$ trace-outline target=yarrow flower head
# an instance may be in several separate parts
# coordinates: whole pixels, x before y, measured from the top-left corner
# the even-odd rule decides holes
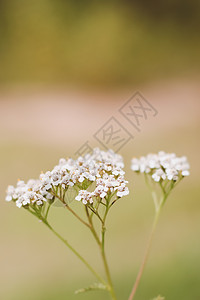
[[[155,206],[156,211],[159,212],[160,209],[164,204],[169,195],[174,188],[184,177],[190,175],[189,171],[190,167],[187,159],[185,156],[177,157],[175,153],[166,153],[163,151],[161,151],[156,154],[149,154],[145,157],[144,155],[138,159],[134,157],[131,162],[131,169],[138,173],[143,173],[145,176],[145,180],[148,187],[151,191]],[[159,190],[156,188],[155,183],[156,183]]]
[[[125,172],[123,170],[124,165],[122,157],[120,155],[116,154],[111,150],[107,151],[108,152],[100,151],[97,147],[92,154],[87,154],[83,160],[79,158],[82,162],[82,168],[87,169],[80,175],[91,182],[95,181],[95,187],[93,191],[86,194],[81,189],[78,195],[75,199],[78,201],[82,200],[83,204],[87,204],[88,202],[93,203],[93,197],[100,199],[104,199],[114,193],[115,193],[119,199],[123,196],[128,195],[129,191],[127,186],[125,185],[129,182],[125,180],[124,176]]]
[[[145,157],[143,156],[138,159],[137,158],[133,158],[131,164],[131,168],[133,171],[142,173],[149,174],[155,182],[161,182],[167,180],[172,181],[176,181],[190,174],[189,171],[190,167],[186,157],[185,156],[179,157],[176,156],[175,153],[166,153],[162,151],[161,151],[157,153],[159,154],[149,154]]]
[[[12,199],[15,203],[16,201],[16,206],[20,208],[20,207],[24,206],[25,207],[33,205],[39,206],[44,205],[42,204],[48,200],[46,199],[52,199],[53,196],[43,189],[40,181],[38,180],[32,180],[34,179],[30,180],[26,183],[25,182],[20,180],[17,184],[16,187],[12,186],[8,186],[7,192],[6,201],[11,201]]]
[[[43,206],[46,202],[52,203],[56,197],[64,203],[64,197],[69,188],[73,187],[78,193],[74,200],[80,201],[84,204],[92,204],[96,198],[100,201],[108,197],[112,194],[114,194],[119,198],[128,194],[127,182],[124,177],[125,172],[123,170],[124,165],[122,157],[111,150],[105,152],[95,147],[92,154],[86,154],[85,156],[81,156],[75,160],[71,158],[66,159],[62,158],[52,171],[48,171],[45,173],[40,174],[39,179],[35,180],[30,180],[26,183],[23,181],[19,181],[16,186],[8,186],[6,200],[7,202],[12,200],[16,203],[17,207],[34,208],[39,206]],[[93,184],[94,186],[93,191],[86,191]]]

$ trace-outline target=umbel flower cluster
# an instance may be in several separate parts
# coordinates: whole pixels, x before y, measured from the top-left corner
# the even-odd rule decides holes
[[[179,157],[177,157],[175,153],[166,153],[162,151],[161,151],[157,153],[159,154],[149,154],[145,157],[143,156],[138,159],[133,157],[132,161],[131,168],[134,171],[151,175],[152,179],[156,182],[162,181],[165,180],[170,180],[176,181],[182,177],[190,175],[189,174],[189,169],[190,167],[186,157],[185,156]]]
[[[111,150],[104,152],[97,148],[94,149],[92,154],[88,154],[82,157],[81,155],[76,161],[70,158],[66,159],[60,159],[59,164],[54,167],[52,171],[48,171],[44,174],[41,174],[38,180],[31,179],[26,183],[20,180],[15,187],[11,186],[8,187],[7,192],[6,201],[14,201],[17,207],[41,206],[46,202],[53,202],[55,197],[59,198],[63,203],[65,194],[70,187],[75,188],[78,193],[75,200],[80,201],[84,204],[93,204],[94,199],[101,201],[110,195],[115,194],[117,198],[127,195],[129,191],[126,185],[127,183],[124,177],[125,172],[123,170],[124,165],[122,157]],[[92,191],[86,191],[93,183],[94,187]]]
[[[147,156],[143,156],[138,159],[134,157],[131,162],[131,168],[134,172],[139,173],[144,173],[146,183],[150,190],[154,201],[156,212],[160,213],[159,212],[161,208],[164,204],[169,195],[174,188],[184,177],[189,176],[189,172],[190,166],[186,156],[177,157],[175,153],[168,153],[161,151],[156,154],[148,154]],[[156,186],[160,187],[162,194],[161,198],[156,191]]]

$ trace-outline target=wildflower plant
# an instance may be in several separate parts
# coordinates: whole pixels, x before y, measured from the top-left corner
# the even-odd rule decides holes
[[[8,186],[6,198],[6,201],[13,201],[18,208],[23,208],[36,217],[48,227],[85,265],[93,274],[96,278],[97,282],[90,286],[77,291],[77,293],[100,289],[108,291],[113,300],[117,299],[111,277],[105,251],[105,244],[106,222],[110,210],[117,201],[130,193],[127,186],[128,182],[125,178],[124,165],[122,156],[113,152],[112,150],[105,152],[95,147],[92,153],[81,156],[75,160],[70,158],[66,159],[60,159],[59,163],[52,170],[41,174],[37,180],[32,179],[26,182],[19,180],[16,186]],[[157,154],[150,154],[139,159],[133,158],[131,166],[132,170],[138,173],[143,173],[147,184],[151,191],[154,200],[155,208],[155,218],[150,238],[141,267],[130,295],[129,300],[133,299],[145,266],[160,211],[171,191],[184,177],[189,175],[189,165],[186,157],[179,158],[172,154],[167,154],[162,151]],[[56,231],[49,222],[49,213],[52,208],[55,201],[59,201],[62,205],[90,231],[96,242],[100,251],[105,271],[106,279],[104,279],[72,245]],[[81,217],[72,207],[72,202],[68,195],[74,190],[74,201],[78,201],[85,213],[85,218]],[[161,194],[157,193],[156,184],[160,188]],[[99,222],[100,226],[96,226],[95,218]],[[155,299],[164,299],[159,297]]]
[[[137,289],[147,261],[152,242],[153,237],[156,227],[161,210],[171,192],[177,185],[185,176],[189,176],[189,169],[190,167],[186,157],[185,156],[179,157],[176,156],[175,153],[166,153],[163,151],[161,151],[157,154],[149,154],[145,157],[143,156],[138,159],[134,157],[131,162],[131,169],[135,172],[144,174],[145,181],[152,195],[155,207],[155,215],[152,228],[143,259],[129,298],[129,300],[132,300],[135,294]]]

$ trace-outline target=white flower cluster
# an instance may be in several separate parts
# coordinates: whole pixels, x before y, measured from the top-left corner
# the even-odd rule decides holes
[[[57,186],[65,190],[70,186],[77,186],[80,190],[76,200],[81,201],[85,204],[93,202],[93,197],[101,196],[99,198],[104,198],[110,192],[116,191],[118,198],[128,194],[128,189],[126,186],[127,181],[125,181],[123,168],[124,166],[122,157],[111,150],[105,152],[95,147],[92,154],[88,154],[84,156],[80,156],[77,160],[70,159],[60,159],[59,164],[54,167],[52,171],[48,171],[44,174],[40,175],[39,180],[29,180],[26,184],[22,181],[18,182],[16,187],[12,186],[9,186],[7,192],[6,201],[14,200],[18,207],[34,204],[41,205],[48,199],[50,200],[57,191]],[[92,182],[96,182],[96,187],[93,193],[85,191]]]
[[[80,190],[78,195],[75,199],[78,201],[82,201],[85,204],[89,203],[93,203],[93,197],[99,197],[102,199],[106,197],[108,195],[116,191],[117,198],[118,197],[122,197],[129,194],[128,186],[127,188],[126,185],[127,181],[125,181],[124,177],[120,175],[121,176],[117,176],[112,174],[104,173],[102,177],[96,179],[96,187],[94,191],[93,192],[89,192],[84,190]]]
[[[99,197],[102,199],[109,195],[115,191],[117,196],[118,197],[122,197],[129,194],[128,186],[126,187],[127,182],[124,177],[125,172],[123,170],[124,165],[122,157],[120,155],[116,154],[111,150],[107,151],[108,152],[100,151],[97,147],[93,153],[85,156],[85,161],[82,166],[87,166],[85,167],[89,169],[89,173],[93,175],[92,181],[96,181],[96,186],[93,192],[87,192],[83,190],[80,190],[78,195],[75,199],[78,201],[82,201],[85,204],[89,203],[93,203],[93,197]]]
[[[157,154],[148,154],[146,157],[142,156],[141,158],[137,159],[138,158],[133,158],[131,164],[131,168],[133,171],[150,174],[152,177],[154,181],[158,182],[162,180],[171,180],[176,181],[183,176],[189,176],[189,172],[190,166],[185,156],[179,157],[176,156],[175,153],[166,153],[162,151],[161,151]]]
[[[13,200],[16,202],[16,206],[20,208],[22,206],[26,206],[32,204],[42,205],[43,203],[47,201],[47,199],[52,199],[53,196],[44,189],[41,184],[40,180],[35,180],[31,179],[26,183],[23,181],[19,180],[16,187],[12,186],[8,186],[7,192],[6,201],[10,201]]]

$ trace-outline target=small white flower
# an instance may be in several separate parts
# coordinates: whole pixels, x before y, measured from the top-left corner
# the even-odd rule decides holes
[[[85,180],[84,175],[83,173],[79,178],[78,181],[81,183]]]
[[[23,207],[22,206],[22,202],[18,200],[16,202],[16,206],[19,208]]]
[[[74,198],[76,199],[74,200],[81,201],[82,198],[80,194]]]
[[[100,195],[101,198],[106,198],[104,197],[108,194],[107,193],[103,191]]]
[[[61,166],[66,164],[67,163],[66,159],[62,158],[59,160],[59,165]]]
[[[36,205],[42,205],[43,204],[42,200],[38,200],[36,203],[38,204]]]
[[[132,161],[131,169],[134,171],[139,171],[140,170],[140,166],[138,161],[137,163],[135,159],[134,158],[134,162]]]
[[[93,203],[93,200],[92,196],[93,198],[93,193],[89,192],[85,190],[81,190],[80,189],[79,194],[80,195],[76,196],[75,200],[79,201],[83,201],[81,202],[86,205],[87,203],[91,203],[89,204]]]
[[[182,171],[182,175],[185,176],[189,176],[190,174],[191,173],[187,170],[183,170],[185,171]]]
[[[51,189],[52,187],[51,176],[51,172],[49,171],[44,174],[43,173],[40,175],[40,179],[43,186],[47,191]]]
[[[174,168],[170,168],[172,169],[166,169],[166,175],[168,180],[172,180],[177,181],[178,179],[178,171]]]
[[[5,199],[7,202],[12,201],[12,196],[11,195],[7,195]]]
[[[152,179],[153,177],[154,181],[158,182],[162,179],[165,180],[166,179],[166,175],[164,171],[161,169],[157,169],[153,175],[152,174]]]
[[[118,168],[119,169],[114,169],[112,172],[112,174],[116,176],[121,175],[121,176],[125,174],[125,172],[123,170]]]
[[[122,197],[128,195],[129,193],[128,187],[124,187],[126,188],[123,187],[121,188],[119,188],[117,194],[118,197]]]

